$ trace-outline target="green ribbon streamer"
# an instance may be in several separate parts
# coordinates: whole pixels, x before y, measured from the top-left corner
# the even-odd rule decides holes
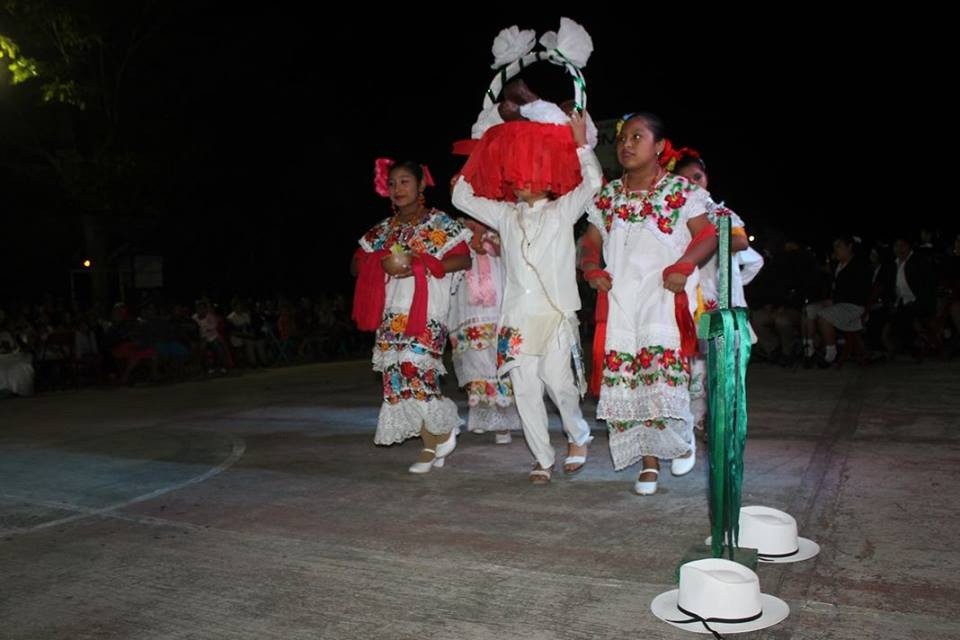
[[[729,541],[728,556],[732,561],[739,536],[739,516],[742,494],[743,470],[743,455],[747,431],[746,374],[751,348],[747,310],[742,308],[729,309],[729,279],[730,259],[729,244],[730,218],[718,219],[718,232],[720,236],[720,309],[703,315],[700,320],[699,335],[707,341],[708,449],[710,462],[709,485],[709,500],[711,523],[711,552],[714,558],[722,557],[725,540]]]

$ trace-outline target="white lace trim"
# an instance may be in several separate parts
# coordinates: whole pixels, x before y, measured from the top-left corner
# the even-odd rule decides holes
[[[596,413],[598,419],[613,421],[643,421],[664,418],[672,418],[682,420],[692,420],[689,391],[683,387],[671,387],[661,382],[649,387],[645,386],[634,390],[617,388],[602,387]]]
[[[480,404],[469,408],[467,427],[471,431],[496,431],[521,430],[521,423],[519,413],[514,405],[506,406],[493,406],[485,404]]]
[[[430,400],[422,401],[410,399],[402,400],[395,404],[383,403],[380,410],[374,442],[379,445],[391,445],[420,435],[421,425],[425,424],[428,431],[436,435],[446,434],[461,424],[456,404],[448,398],[436,397]]]
[[[609,430],[609,447],[615,470],[620,470],[639,462],[643,456],[654,456],[660,459],[670,459],[685,455],[690,449],[693,438],[693,424],[685,420],[667,419],[665,429],[638,424],[624,431],[620,431],[611,426]]]

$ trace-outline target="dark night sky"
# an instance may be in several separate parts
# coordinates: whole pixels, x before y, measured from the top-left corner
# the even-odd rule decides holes
[[[467,136],[492,73],[490,45],[499,28],[515,24],[541,32],[558,27],[559,17],[512,11],[476,19],[468,25],[442,12],[430,13],[431,26],[413,5],[394,5],[392,10],[365,8],[337,24],[307,17],[308,10],[273,4],[265,13],[210,2],[173,5],[163,26],[131,65],[125,97],[124,144],[148,157],[158,169],[159,222],[123,232],[135,247],[164,255],[170,288],[189,296],[201,289],[227,296],[237,291],[318,292],[350,288],[345,264],[359,234],[387,213],[387,205],[371,192],[372,161],[378,155],[423,160],[443,185],[459,164],[449,153],[451,141]],[[714,24],[684,25],[675,10],[662,13],[568,12],[591,32],[596,49],[586,69],[591,113],[598,120],[641,109],[662,114],[676,143],[700,148],[711,170],[712,191],[743,215],[758,236],[774,229],[824,245],[833,229],[887,237],[897,223],[917,226],[925,219],[949,232],[957,230],[951,212],[938,204],[941,180],[926,172],[946,144],[941,101],[946,44],[931,35],[923,45],[901,45],[903,25],[869,29],[820,16],[752,17],[770,22],[766,28],[720,29]],[[42,242],[17,256],[39,286],[62,273],[82,250],[82,240],[64,223],[61,240]],[[18,196],[4,214],[10,233],[41,239],[32,210],[41,206],[30,185],[15,185]],[[917,196],[928,179],[931,200]],[[444,188],[432,200],[447,208]]]

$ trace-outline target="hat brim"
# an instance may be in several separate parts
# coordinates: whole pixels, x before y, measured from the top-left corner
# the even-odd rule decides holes
[[[708,623],[711,629],[721,634],[730,634],[754,631],[772,626],[784,620],[789,614],[789,605],[780,599],[768,594],[761,594],[762,615],[758,619],[743,623]],[[712,633],[700,622],[678,623],[673,620],[685,620],[689,617],[677,608],[679,593],[679,588],[657,595],[651,604],[651,611],[658,618],[677,628],[696,633],[707,634]]]
[[[816,542],[802,537],[798,537],[798,552],[790,556],[779,558],[765,558],[761,556],[758,549],[758,562],[768,564],[782,564],[799,562],[810,559],[818,555],[820,551],[820,547]],[[705,541],[705,545],[710,546],[712,541],[712,536],[708,536]]]

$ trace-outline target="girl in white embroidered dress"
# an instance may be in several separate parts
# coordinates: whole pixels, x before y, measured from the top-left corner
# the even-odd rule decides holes
[[[643,470],[634,488],[643,495],[655,492],[661,458],[685,458],[693,455],[693,425],[689,396],[691,340],[695,351],[692,310],[696,308],[697,266],[714,252],[717,237],[706,216],[708,193],[683,178],[666,172],[657,161],[666,143],[661,120],[652,114],[634,114],[625,118],[617,138],[617,156],[625,175],[607,184],[588,209],[588,243],[601,246],[609,278],[594,264],[582,264],[584,271],[595,275],[589,281],[592,287],[609,291],[609,310],[606,331],[604,368],[596,417],[608,421],[610,450],[616,470],[643,460]]]

